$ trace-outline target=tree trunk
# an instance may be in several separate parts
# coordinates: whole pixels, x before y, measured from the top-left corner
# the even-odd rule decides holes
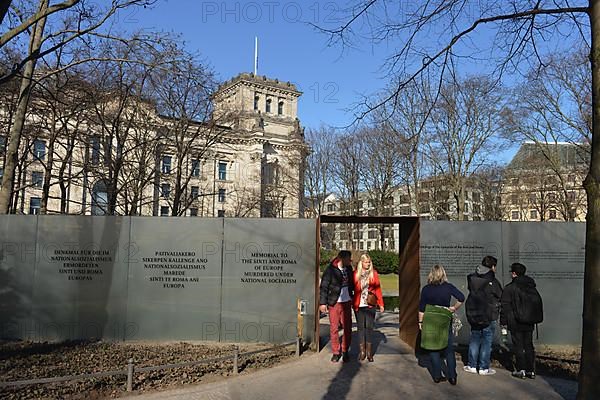
[[[54,127],[51,138],[48,144],[47,151],[47,161],[44,169],[44,173],[42,195],[40,210],[40,214],[47,214],[48,204],[49,199],[50,195],[51,183],[51,178],[54,161],[54,156],[56,136],[55,127]]]
[[[600,1],[590,1],[591,43],[592,97],[592,136],[590,169],[584,183],[588,201],[588,208],[586,230],[583,319],[583,328],[578,400],[590,400],[600,398],[600,333],[600,135]]]
[[[18,152],[20,145],[21,137],[24,125],[31,92],[33,85],[32,79],[35,68],[37,56],[33,58],[25,64],[18,100],[13,123],[11,127],[7,149],[4,175],[7,178],[3,180],[0,193],[0,214],[5,214],[9,213],[10,203],[13,193],[13,189],[14,173],[18,158]],[[39,53],[43,39],[43,33],[46,22],[46,18],[42,18],[35,24],[31,35],[29,47],[29,53],[34,55]],[[40,0],[39,11],[48,7],[48,0]]]

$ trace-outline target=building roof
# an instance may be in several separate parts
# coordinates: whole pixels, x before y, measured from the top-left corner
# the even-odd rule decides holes
[[[273,79],[258,75],[256,76],[252,73],[241,73],[233,78],[224,82],[217,91],[217,94],[227,88],[235,86],[237,84],[243,83],[250,84],[256,84],[262,86],[270,87],[274,89],[282,90],[286,91],[295,96],[300,96],[303,92],[298,91],[296,86],[292,83],[288,81],[286,82],[282,82],[277,79]]]
[[[507,166],[507,169],[535,169],[550,162],[549,158],[556,161],[565,167],[580,167],[589,165],[590,154],[588,145],[584,144],[577,144],[564,142],[548,143],[532,142],[528,141],[523,143],[513,158]]]

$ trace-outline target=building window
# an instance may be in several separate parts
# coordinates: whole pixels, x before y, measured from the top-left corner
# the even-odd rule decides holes
[[[574,191],[570,191],[569,193],[568,191],[568,201],[571,202],[575,202],[576,198],[576,193]]]
[[[216,215],[220,218],[225,217],[225,211],[223,210],[218,210],[218,215]]]
[[[197,199],[199,196],[199,187],[197,186],[192,186],[191,189],[191,198],[193,199]]]
[[[573,208],[569,210],[569,215],[572,220],[573,218],[573,220],[577,218],[577,210],[574,208]]]
[[[283,115],[284,107],[284,103],[283,101],[279,101],[278,104],[278,115]]]
[[[401,215],[405,215],[403,216],[409,215],[411,214],[411,210],[409,206],[401,206],[399,210],[400,214]]]
[[[218,176],[219,180],[226,180],[227,178],[227,163],[225,162],[219,162],[218,167]]]
[[[190,216],[194,217],[198,216],[198,208],[190,208]]]
[[[218,201],[222,203],[225,202],[226,194],[226,190],[224,189],[219,189],[218,194]]]
[[[535,204],[537,201],[537,197],[536,193],[531,193],[529,196],[529,200],[531,204]]]
[[[469,205],[470,204],[466,203],[464,205],[464,212],[469,212]],[[448,210],[443,210],[446,211],[450,211]],[[447,202],[446,204],[448,204]]]
[[[169,207],[167,206],[161,206],[160,211],[160,216],[169,216]]]
[[[327,207],[327,211],[330,212],[334,212],[335,210],[335,204],[328,204]]]
[[[170,184],[166,183],[163,183],[161,186],[161,197],[166,198],[167,198],[170,196],[171,188]]]
[[[359,248],[360,250],[364,250],[364,243],[365,242],[361,241],[359,243]]]
[[[200,175],[200,160],[194,159],[191,164],[191,176],[195,177],[199,177]]]
[[[473,200],[473,202],[478,202],[476,203],[480,202],[480,193],[478,192],[473,192],[472,196]]]
[[[530,219],[535,220],[539,219],[538,218],[538,214],[537,210],[531,210],[530,213]]]
[[[480,212],[481,214],[481,206],[478,204],[474,204],[473,207],[473,213],[479,214]]]
[[[556,194],[554,193],[549,193],[548,196],[548,201],[552,203],[555,203],[556,201]]]
[[[368,233],[368,238],[371,239],[377,239],[378,237],[378,231],[376,230],[369,230]]]
[[[101,181],[99,181],[94,184],[92,191],[92,204],[91,211],[92,215],[108,215],[108,192],[106,184]]]
[[[43,172],[37,171],[33,171],[32,174],[31,178],[32,182],[32,186],[35,188],[42,188],[43,186],[43,179],[44,175]]]
[[[371,248],[371,244],[373,244],[369,241],[367,241],[367,250],[370,250]]]
[[[430,205],[428,204],[421,204],[419,208],[420,215],[421,214],[429,213],[430,211]]]
[[[511,219],[514,220],[518,220],[520,219],[520,215],[519,211],[512,211],[511,215]]]
[[[573,174],[569,175],[568,174],[568,179],[567,179],[569,183],[575,183],[576,179],[575,175],[571,175]]]
[[[254,98],[254,107],[253,107],[255,111],[259,110],[259,103],[260,97],[257,95],[255,95]]]
[[[512,194],[511,197],[511,203],[514,204],[518,204],[518,195],[516,194]]]
[[[556,210],[549,210],[549,219],[556,219]]]
[[[94,136],[90,138],[90,160],[93,166],[99,164],[100,160],[100,139],[98,136]]]
[[[6,147],[6,137],[4,136],[0,136],[0,154],[4,154]]]
[[[171,167],[172,157],[170,156],[163,156],[162,160],[162,164],[161,171],[163,174],[170,174],[171,172]]]
[[[29,214],[34,215],[36,215],[40,213],[41,203],[41,198],[37,197],[30,198]]]
[[[34,142],[34,155],[35,159],[42,160],[45,158],[46,152],[46,145],[45,141],[36,139]]]
[[[271,99],[267,99],[266,101],[266,105],[265,109],[266,113],[271,113],[271,105],[272,101]]]

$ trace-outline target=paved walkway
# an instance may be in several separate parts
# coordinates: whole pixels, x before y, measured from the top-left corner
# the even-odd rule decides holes
[[[511,377],[509,371],[501,370],[494,376],[480,376],[462,372],[462,363],[458,360],[458,386],[452,386],[447,383],[434,384],[426,368],[418,365],[412,350],[398,338],[398,327],[397,316],[390,314],[382,314],[377,323],[375,363],[360,363],[356,361],[334,364],[330,362],[330,353],[328,347],[318,354],[307,353],[298,360],[285,363],[277,367],[231,378],[218,382],[184,387],[180,389],[141,395],[136,398],[149,399],[201,399],[254,400],[277,399],[293,400],[392,399],[478,399],[482,398],[507,400],[538,399],[549,400],[574,399],[576,388],[575,382],[539,377],[535,380],[518,380]],[[328,325],[321,330],[328,331]]]

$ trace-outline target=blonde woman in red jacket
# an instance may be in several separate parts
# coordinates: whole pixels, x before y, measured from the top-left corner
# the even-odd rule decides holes
[[[353,307],[355,312],[358,328],[358,333],[360,348],[359,360],[363,362],[366,357],[370,363],[373,361],[372,338],[376,309],[383,313],[384,305],[379,277],[377,272],[373,266],[370,256],[365,253],[361,257],[358,263],[354,278],[354,288]],[[371,306],[367,302],[369,292],[373,293],[376,297],[377,306]]]

